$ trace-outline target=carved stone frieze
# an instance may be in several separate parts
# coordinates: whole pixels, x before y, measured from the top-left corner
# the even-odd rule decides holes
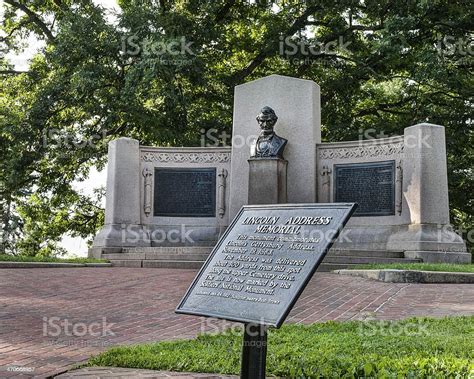
[[[404,142],[398,142],[396,143],[379,144],[344,147],[332,147],[328,148],[324,147],[319,149],[319,159],[334,159],[357,158],[362,158],[384,156],[388,156],[402,153],[404,148]]]
[[[141,153],[141,160],[145,162],[177,163],[226,163],[230,161],[231,154],[226,152],[204,152],[200,153],[194,152],[175,152],[145,151]]]

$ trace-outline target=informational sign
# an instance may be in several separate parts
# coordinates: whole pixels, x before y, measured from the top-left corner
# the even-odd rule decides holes
[[[252,206],[244,206],[235,218],[212,252],[176,310],[179,313],[219,318],[246,323],[251,323],[279,327],[283,322],[320,264],[329,249],[356,208],[356,203],[313,204],[287,204]]]

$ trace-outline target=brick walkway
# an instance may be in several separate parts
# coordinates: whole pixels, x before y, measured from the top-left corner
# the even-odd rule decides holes
[[[193,270],[111,268],[64,268],[60,269],[0,269],[0,378],[15,377],[45,377],[59,373],[112,345],[137,343],[179,338],[190,338],[202,331],[213,331],[230,323],[174,314],[174,309],[197,273]],[[362,318],[368,316],[380,319],[398,319],[416,315],[436,316],[453,315],[474,315],[474,285],[395,284],[378,282],[326,273],[317,273],[290,314],[288,321],[308,323],[327,320],[346,320]],[[104,337],[99,335],[101,331],[105,333]],[[92,333],[86,333],[88,327]]]

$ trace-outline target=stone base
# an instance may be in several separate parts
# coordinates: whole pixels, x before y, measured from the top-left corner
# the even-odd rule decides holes
[[[474,273],[454,272],[439,272],[415,270],[394,270],[390,269],[376,270],[359,270],[355,269],[347,270],[335,270],[336,274],[361,277],[391,283],[436,283],[463,284],[474,283]]]
[[[206,224],[203,220],[200,225],[190,224],[147,225],[151,242],[151,247],[170,247],[172,248],[190,246],[188,247],[203,246],[212,246],[216,244],[219,238],[225,231],[225,227],[214,224]]]
[[[369,226],[349,225],[345,227],[332,249],[333,252],[342,252],[344,256],[369,258],[375,253],[377,257],[387,259],[404,257],[407,261],[414,260],[420,260],[424,262],[451,263],[470,263],[472,256],[467,251],[463,240],[448,226],[439,227],[431,224],[420,224],[416,225],[373,225]],[[196,229],[190,234],[194,242],[178,241],[173,243],[169,241],[165,242],[153,239],[153,226],[147,227],[136,225],[127,228],[120,225],[106,225],[95,238],[93,246],[89,251],[89,257],[122,260],[156,260],[158,257],[149,255],[159,255],[162,260],[167,261],[183,260],[173,256],[184,258],[182,254],[193,254],[184,260],[204,262],[206,257],[194,255],[204,249],[208,254],[224,230],[216,227],[212,228],[205,227],[189,226],[190,229]],[[174,230],[172,226],[168,226],[169,230]],[[146,251],[147,257],[141,257]],[[348,259],[344,263],[353,263]]]
[[[432,251],[452,253],[466,253],[467,251],[465,243],[460,236],[455,233],[450,225],[424,224],[403,225],[396,233],[391,236],[386,247],[390,250],[393,248],[400,248],[404,251]]]
[[[192,225],[188,224],[166,225],[124,225],[105,225],[94,238],[92,249],[109,248],[157,247],[167,247],[176,248],[188,246],[190,247],[215,245],[220,237],[225,231],[226,228],[218,225]]]
[[[249,179],[248,200],[248,204],[268,204],[287,203],[287,161],[279,158],[252,158],[248,160],[249,164]]]
[[[433,251],[405,251],[404,254],[406,258],[415,259],[420,259],[424,262],[431,263],[441,263],[464,264],[470,264],[472,259],[472,254],[467,252],[455,252]]]
[[[109,260],[113,266],[137,268],[182,268],[197,269],[201,267],[211,252],[213,248],[212,246],[190,247],[179,246],[181,247],[145,247],[123,248],[93,248],[89,249],[89,257],[105,259]]]
[[[365,250],[369,250],[393,252],[404,252],[405,258],[414,259],[421,259],[425,262],[466,263],[471,263],[471,254],[467,252],[466,246],[462,238],[453,231],[451,226],[447,225],[440,226],[433,224],[414,224],[412,225],[373,225],[369,226],[351,225],[346,226],[333,246],[334,250],[354,251]]]
[[[143,225],[129,224],[106,224],[99,232],[94,239],[93,244],[93,248],[101,248],[105,247],[109,248],[124,247],[142,247],[151,246],[151,242],[149,232]]]
[[[122,248],[120,247],[111,248],[99,247],[92,247],[88,249],[88,257],[91,258],[100,259],[104,259],[104,254],[117,254],[122,252]]]

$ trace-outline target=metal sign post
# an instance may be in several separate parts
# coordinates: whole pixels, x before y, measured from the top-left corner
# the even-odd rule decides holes
[[[266,375],[267,334],[266,328],[264,325],[249,323],[245,325],[242,352],[241,375],[241,379],[265,379]]]

